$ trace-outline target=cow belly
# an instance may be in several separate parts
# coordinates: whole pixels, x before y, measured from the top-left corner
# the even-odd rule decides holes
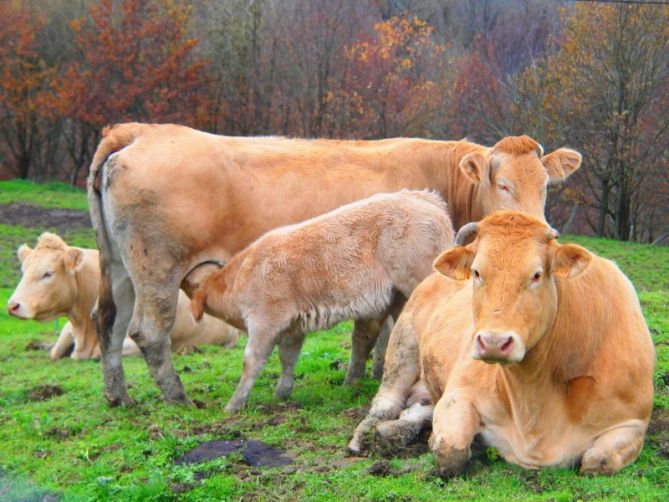
[[[572,467],[579,461],[585,450],[591,446],[593,438],[581,433],[576,427],[569,431],[560,431],[556,424],[547,424],[547,433],[540,436],[530,437],[531,436],[522,437],[509,428],[497,426],[485,426],[480,433],[486,445],[495,447],[506,461],[528,468],[536,468],[549,466],[560,467]]]

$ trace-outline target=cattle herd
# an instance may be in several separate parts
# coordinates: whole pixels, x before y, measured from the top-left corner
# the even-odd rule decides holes
[[[383,379],[368,414],[355,429],[347,447],[352,454],[364,454],[374,442],[388,449],[405,447],[431,426],[429,445],[444,476],[461,472],[471,456],[470,445],[477,434],[508,461],[529,468],[579,465],[581,472],[612,474],[635,460],[642,449],[653,400],[654,347],[633,286],[615,264],[573,244],[561,244],[543,217],[548,184],[560,182],[580,167],[581,155],[564,147],[545,155],[540,145],[528,136],[506,137],[490,148],[468,142],[400,138],[371,141],[220,137],[181,126],[128,123],[105,129],[92,163],[88,183],[89,206],[99,251],[71,247],[55,234],[42,234],[33,250],[25,245],[17,250],[23,276],[7,305],[10,315],[43,321],[66,315],[68,320],[50,357],[101,358],[105,395],[111,405],[132,404],[124,379],[122,354],[142,354],[167,403],[192,404],[171,361],[170,350],[184,351],[198,344],[235,345],[241,329],[248,335],[241,379],[225,410],[234,413],[245,404],[258,374],[277,344],[282,368],[275,394],[284,400],[292,391],[296,362],[306,334],[351,319],[354,325],[346,384],[362,378],[372,350],[383,365]]]

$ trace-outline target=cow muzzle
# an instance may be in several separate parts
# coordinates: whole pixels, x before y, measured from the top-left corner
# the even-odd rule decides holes
[[[517,333],[510,331],[479,331],[475,336],[473,352],[473,358],[481,361],[492,363],[512,363],[521,361],[525,354],[525,347]]]
[[[7,305],[7,309],[9,314],[15,317],[23,319],[30,319],[31,317],[29,314],[28,310],[25,305],[21,302],[14,300],[10,298]]]

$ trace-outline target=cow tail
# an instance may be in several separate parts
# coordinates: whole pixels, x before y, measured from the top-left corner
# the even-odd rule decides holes
[[[191,313],[194,320],[197,324],[201,320],[204,314],[204,308],[207,298],[206,287],[199,287],[193,294],[191,302]]]

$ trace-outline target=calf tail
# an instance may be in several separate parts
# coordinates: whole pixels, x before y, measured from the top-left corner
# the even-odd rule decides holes
[[[193,294],[191,302],[191,313],[193,318],[196,323],[200,322],[204,314],[204,308],[206,301],[207,297],[207,293],[205,288],[199,287]]]

